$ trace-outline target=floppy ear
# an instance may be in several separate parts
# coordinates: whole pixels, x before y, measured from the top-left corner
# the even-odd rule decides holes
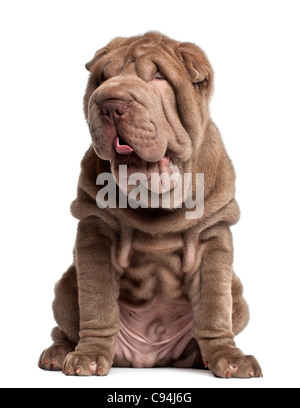
[[[86,69],[89,71],[91,71],[91,69],[95,64],[95,63],[99,61],[101,57],[107,54],[109,50],[107,47],[101,49],[96,52],[94,58],[89,62],[85,65]]]
[[[179,48],[180,53],[185,67],[191,79],[194,84],[198,84],[201,92],[205,91],[206,94],[209,95],[211,91],[213,82],[213,73],[212,68],[206,56],[202,50],[194,44],[190,43],[182,43]]]

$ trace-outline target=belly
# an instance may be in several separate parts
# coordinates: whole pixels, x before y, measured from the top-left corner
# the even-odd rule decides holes
[[[163,301],[160,297],[141,305],[131,305],[125,302],[119,301],[120,313],[120,329],[116,343],[115,354],[115,365],[120,366],[131,366],[137,368],[159,366],[166,366],[179,358],[192,338],[192,312],[190,304],[184,301],[175,303]]]

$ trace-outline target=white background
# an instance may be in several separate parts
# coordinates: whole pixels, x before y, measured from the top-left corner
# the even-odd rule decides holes
[[[7,387],[241,387],[300,387],[299,344],[300,270],[299,263],[300,241],[299,237],[300,111],[299,1],[287,0],[201,0],[103,1],[81,0],[21,1],[11,0],[0,2],[1,75],[0,80],[1,115],[0,130],[1,223],[0,348],[0,387]],[[95,52],[115,36],[128,36],[142,33],[151,29],[158,30],[178,40],[195,42],[205,50],[215,70],[215,90],[211,102],[211,115],[219,128],[237,173],[237,197],[242,213],[241,221],[233,229],[235,248],[235,270],[244,283],[246,299],[250,305],[251,323],[237,339],[237,345],[247,353],[256,355],[262,366],[265,378],[246,380],[222,380],[214,378],[209,372],[174,369],[113,369],[108,377],[70,378],[59,373],[45,372],[37,368],[39,353],[50,344],[50,330],[55,325],[51,309],[54,284],[71,263],[77,222],[69,214],[69,205],[75,197],[80,161],[91,140],[82,112],[82,99],[88,75],[84,65]]]

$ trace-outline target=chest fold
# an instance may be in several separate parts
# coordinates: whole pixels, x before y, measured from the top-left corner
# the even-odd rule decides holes
[[[112,262],[119,272],[122,272],[129,267],[135,255],[143,256],[144,253],[147,259],[153,259],[154,263],[159,257],[168,256],[179,252],[181,255],[181,269],[183,273],[188,273],[200,265],[203,252],[204,246],[199,240],[199,232],[194,230],[186,231],[182,233],[170,234],[163,234],[158,236],[154,236],[137,231],[131,228],[125,228],[123,227],[117,237],[116,241],[111,250]]]

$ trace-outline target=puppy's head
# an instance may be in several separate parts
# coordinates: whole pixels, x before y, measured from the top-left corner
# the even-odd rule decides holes
[[[95,152],[101,159],[110,161],[112,173],[119,185],[121,180],[120,169],[126,167],[126,178],[138,173],[145,175],[146,186],[149,190],[154,189],[160,194],[173,189],[176,183],[176,173],[192,172],[196,153],[201,146],[204,130],[208,120],[208,101],[212,86],[212,69],[204,53],[194,44],[177,42],[155,32],[150,32],[142,36],[127,38],[116,38],[104,48],[100,49],[85,67],[90,71],[90,75],[84,99],[84,110],[89,127]],[[164,183],[163,174],[173,176],[170,183]],[[156,183],[150,183],[152,174],[156,175]],[[128,184],[128,191],[132,188]]]

